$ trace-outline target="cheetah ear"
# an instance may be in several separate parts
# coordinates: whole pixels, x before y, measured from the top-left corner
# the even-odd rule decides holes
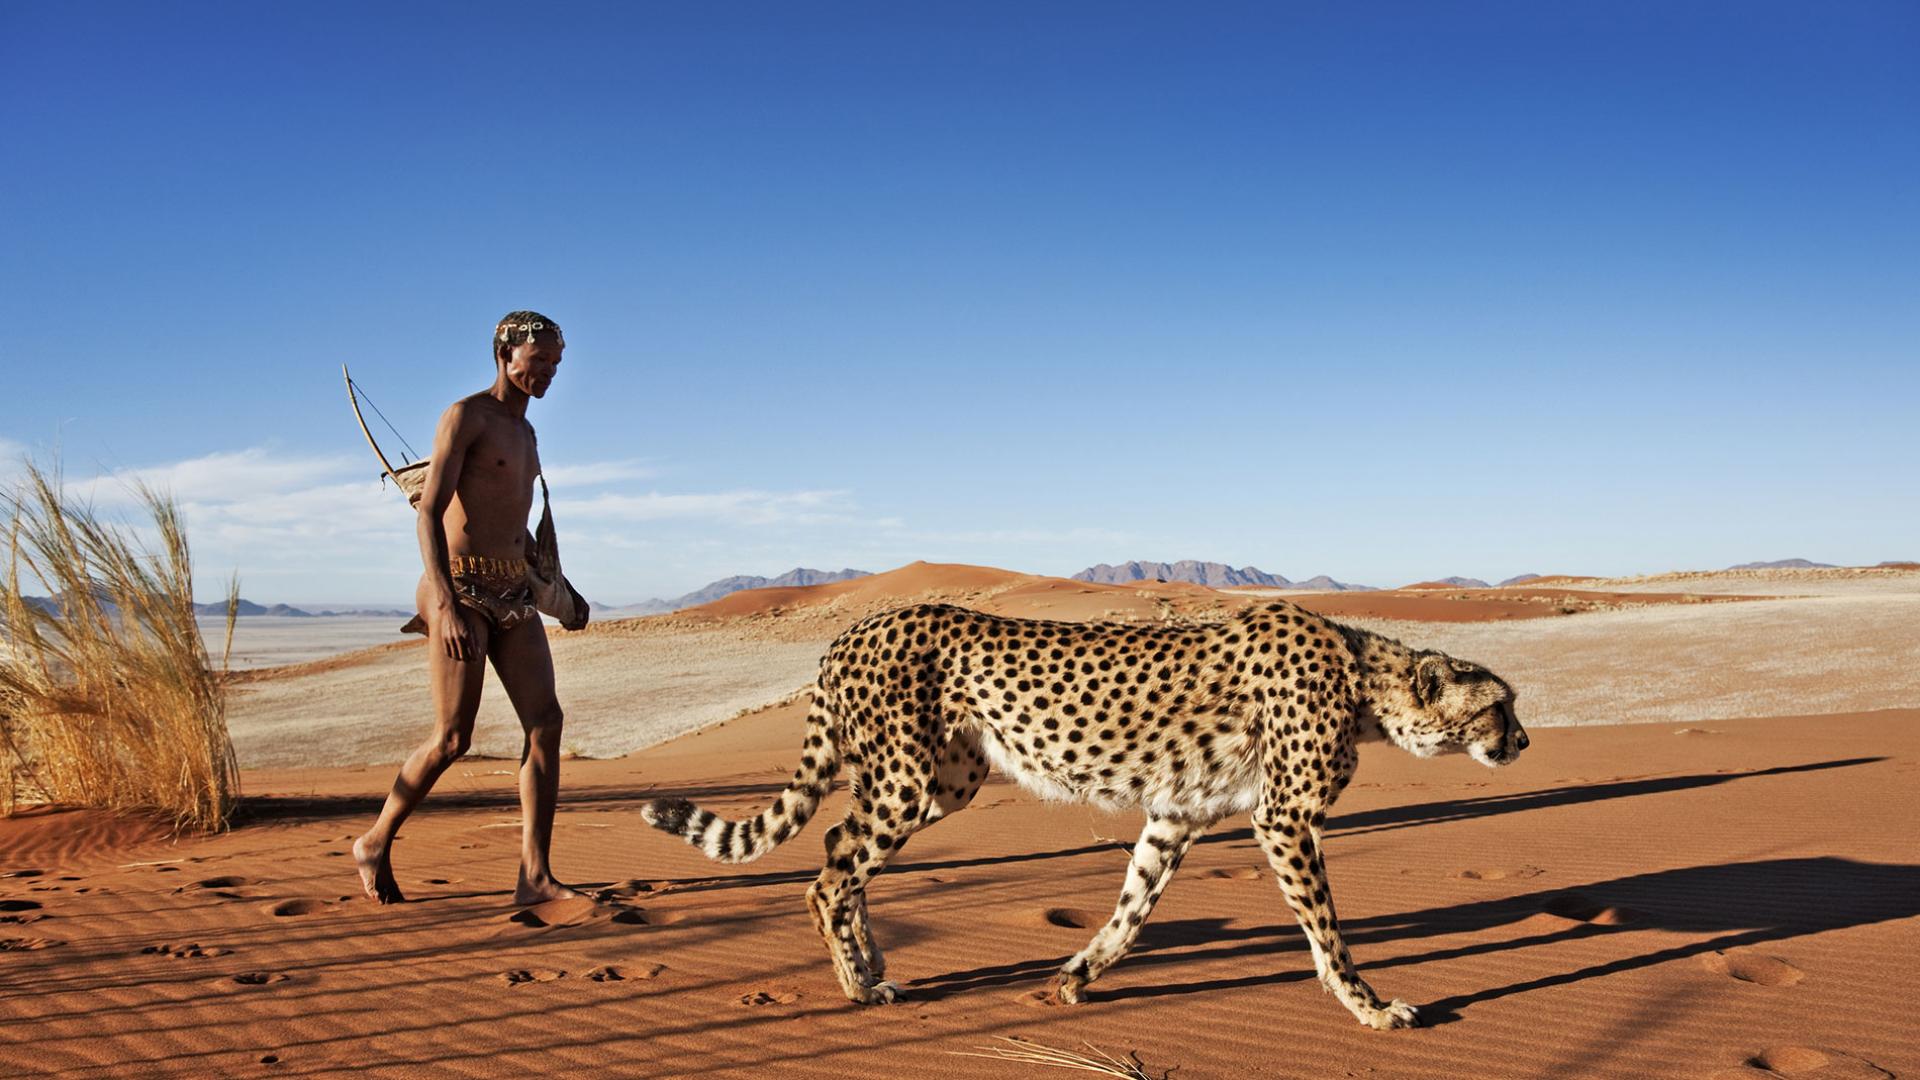
[[[1448,662],[1446,657],[1429,654],[1416,661],[1413,674],[1413,693],[1416,700],[1423,707],[1431,706],[1441,694],[1448,680]]]

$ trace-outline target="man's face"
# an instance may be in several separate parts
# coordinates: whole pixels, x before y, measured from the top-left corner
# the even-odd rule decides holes
[[[555,376],[561,362],[564,345],[557,334],[549,331],[535,333],[532,340],[514,347],[506,360],[506,375],[511,384],[534,399],[543,397]]]

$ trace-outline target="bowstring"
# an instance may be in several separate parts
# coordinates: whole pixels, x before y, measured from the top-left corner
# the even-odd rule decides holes
[[[416,451],[408,444],[403,435],[385,416],[367,393],[349,378],[349,385],[376,413],[404,448],[403,457],[407,459],[403,464],[411,464],[410,453],[414,458],[418,456]]]

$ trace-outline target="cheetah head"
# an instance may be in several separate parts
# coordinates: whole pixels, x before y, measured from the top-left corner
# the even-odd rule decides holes
[[[1510,764],[1530,742],[1514,711],[1515,692],[1504,680],[1477,664],[1436,653],[1423,653],[1415,655],[1407,686],[1380,710],[1381,726],[1390,741],[1421,757],[1464,752],[1489,767]]]

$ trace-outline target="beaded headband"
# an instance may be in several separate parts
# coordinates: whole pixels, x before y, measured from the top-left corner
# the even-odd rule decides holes
[[[515,344],[531,341],[535,333],[544,330],[552,330],[563,347],[565,343],[561,328],[556,324],[538,320],[520,323],[502,323],[497,329],[497,342],[504,343],[511,342]],[[515,340],[515,333],[525,336],[519,340]]]

